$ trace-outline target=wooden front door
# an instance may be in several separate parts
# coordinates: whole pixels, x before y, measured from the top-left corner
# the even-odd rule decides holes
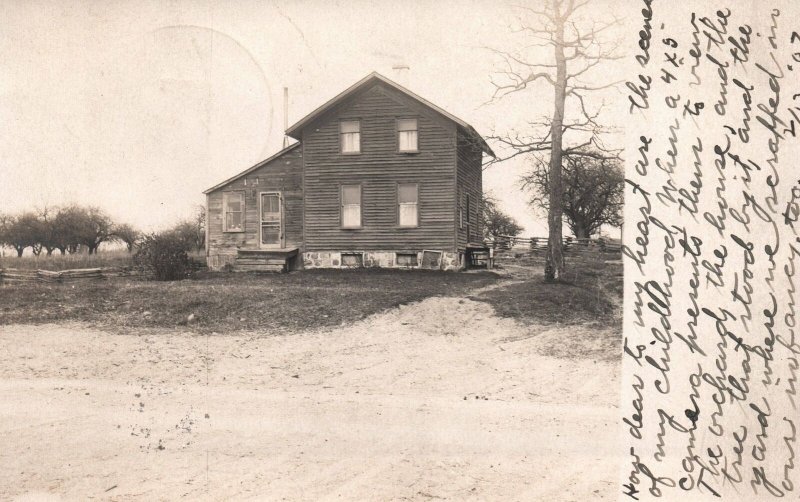
[[[283,247],[282,197],[280,192],[262,192],[260,195],[260,247],[265,248],[279,248]]]

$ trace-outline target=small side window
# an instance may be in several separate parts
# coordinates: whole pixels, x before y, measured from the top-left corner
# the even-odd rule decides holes
[[[235,192],[223,192],[223,232],[244,232],[244,207],[245,203],[244,192],[239,191]]]

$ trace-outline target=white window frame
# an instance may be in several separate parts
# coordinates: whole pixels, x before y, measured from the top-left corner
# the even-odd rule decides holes
[[[223,193],[223,232],[228,233],[243,233],[245,230],[245,219],[246,213],[245,209],[246,201],[245,191],[227,191]],[[229,228],[228,221],[228,215],[231,213],[236,213],[236,211],[228,211],[228,205],[229,197],[233,194],[241,198],[241,210],[239,211],[241,214],[241,226],[239,227]]]
[[[397,222],[399,227],[404,228],[414,228],[419,227],[420,216],[419,205],[419,183],[397,183],[396,189],[397,203]],[[416,194],[416,202],[412,203],[400,203],[400,186],[414,186]],[[414,224],[402,224],[401,219],[402,207],[411,205],[415,206],[415,216],[416,216]]]
[[[419,122],[418,118],[414,117],[405,117],[396,119],[397,142],[397,146],[398,152],[403,153],[419,153]],[[415,149],[403,149],[401,146],[400,135],[404,132],[411,132],[412,130],[415,134],[414,137]],[[415,125],[414,129],[400,129],[400,121],[409,121],[413,120]]]
[[[340,153],[344,155],[356,155],[361,153],[361,119],[344,119],[339,121],[339,145]],[[356,150],[345,150],[345,143],[344,141],[345,135],[356,135],[357,140],[356,143]],[[344,123],[354,123],[358,125],[358,132],[344,132],[342,131]]]
[[[350,184],[341,184],[339,192],[340,198],[340,228],[345,229],[359,229],[363,227],[363,188],[361,183],[352,183]],[[359,191],[359,203],[357,204],[359,207],[359,221],[357,226],[345,225],[344,218],[345,207],[344,198],[344,191],[345,187],[358,187]],[[355,204],[347,204],[350,205],[357,205]]]

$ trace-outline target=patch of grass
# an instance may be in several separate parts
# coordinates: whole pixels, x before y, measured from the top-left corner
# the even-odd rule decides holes
[[[84,252],[80,253],[62,255],[57,251],[51,256],[42,255],[38,256],[26,255],[22,257],[12,256],[0,256],[0,268],[10,268],[32,270],[38,269],[56,271],[73,269],[119,267],[128,267],[133,266],[133,253],[129,253],[125,250],[113,250],[111,251],[101,251],[96,254],[90,255]],[[190,253],[190,258],[201,263],[206,262],[202,251]]]
[[[33,269],[51,270],[56,271],[60,270],[107,267],[123,267],[132,265],[132,254],[122,250],[102,252],[92,255],[85,253],[67,254],[62,256],[57,250],[52,256],[41,255],[37,256],[27,255],[22,257],[10,256],[0,257],[0,268]]]
[[[528,257],[517,259],[514,264],[533,267],[534,272],[520,282],[492,290],[479,295],[475,299],[490,303],[499,315],[537,324],[555,324],[572,325],[585,324],[601,327],[621,327],[622,315],[622,261],[610,260],[598,253],[567,256],[567,271],[564,281],[559,283],[545,283],[543,279],[544,258],[538,257]]]
[[[0,324],[81,321],[116,330],[144,327],[161,328],[175,328],[187,323],[188,316],[195,315],[190,323],[191,329],[201,332],[247,330],[269,331],[276,333],[332,326],[354,321],[393,307],[435,296],[462,294],[466,291],[488,285],[498,280],[498,276],[490,273],[471,274],[435,272],[419,270],[360,269],[356,270],[311,270],[287,274],[226,274],[201,272],[191,280],[168,282],[152,282],[119,277],[97,282],[54,284],[38,283],[0,286]]]

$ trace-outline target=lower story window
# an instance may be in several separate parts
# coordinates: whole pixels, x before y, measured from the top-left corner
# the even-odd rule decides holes
[[[360,228],[362,224],[361,217],[361,208],[362,202],[361,185],[341,185],[341,226],[344,228]]]
[[[244,205],[245,203],[244,192],[239,191],[235,192],[223,192],[223,231],[228,232],[244,232]]]
[[[399,226],[406,227],[415,227],[419,225],[418,212],[418,184],[398,184],[397,188],[398,192],[398,220]]]

